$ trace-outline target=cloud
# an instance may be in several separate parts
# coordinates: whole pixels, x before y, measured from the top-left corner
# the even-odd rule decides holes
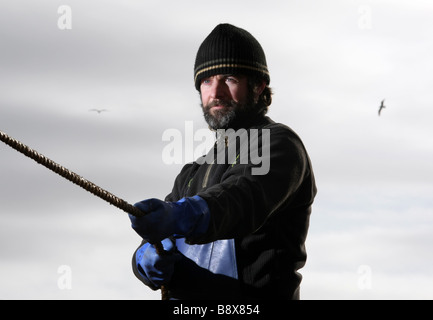
[[[329,228],[326,233],[313,235],[308,242],[310,256],[307,266],[301,272],[304,276],[303,287],[303,296],[308,299],[429,299],[432,294],[431,284],[433,284],[431,271],[428,266],[432,264],[432,256],[425,253],[429,252],[429,244],[432,240],[432,229],[420,221],[419,225],[406,227],[398,226],[389,226],[379,223],[373,223],[369,226],[358,228],[345,228],[341,231],[338,226],[334,226],[333,233]],[[389,214],[387,220],[392,220],[395,214]],[[368,288],[362,284],[366,279],[369,283]],[[407,292],[416,292],[415,296],[408,295]],[[428,222],[431,226],[431,216]],[[339,225],[346,225],[342,221]]]
[[[17,299],[159,299],[158,294],[147,289],[132,275],[131,262],[132,254],[140,242],[138,236],[129,230],[129,220],[125,213],[96,202],[84,210],[80,207],[83,198],[77,197],[60,205],[47,206],[45,212],[37,210],[24,215],[17,212],[2,212],[1,234],[2,270],[2,288],[0,292],[1,298]],[[71,288],[63,288],[57,284],[63,275],[59,268],[64,265],[71,268]]]

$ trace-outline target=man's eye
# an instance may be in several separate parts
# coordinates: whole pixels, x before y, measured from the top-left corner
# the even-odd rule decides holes
[[[232,77],[227,77],[226,80],[227,82],[238,83],[238,80],[236,78]]]
[[[203,79],[202,82],[202,84],[209,84],[211,82],[210,79]]]

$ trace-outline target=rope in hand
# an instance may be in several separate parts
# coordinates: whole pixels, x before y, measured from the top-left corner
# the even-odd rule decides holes
[[[0,131],[0,140],[14,149],[23,154],[56,173],[98,197],[106,201],[120,209],[135,216],[143,216],[145,213],[124,200],[105,190],[86,179],[60,165],[17,140]],[[166,254],[161,243],[156,243],[154,245],[158,254],[161,255]],[[162,300],[166,300],[169,298],[167,289],[163,285],[161,288],[161,296]]]

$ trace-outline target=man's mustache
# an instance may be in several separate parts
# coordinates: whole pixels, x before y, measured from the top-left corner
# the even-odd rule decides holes
[[[217,99],[219,100],[214,100],[206,105],[205,108],[207,111],[211,109],[212,107],[217,106],[222,106],[228,108],[232,108],[236,106],[236,102],[232,100],[227,101],[225,100],[221,100]]]

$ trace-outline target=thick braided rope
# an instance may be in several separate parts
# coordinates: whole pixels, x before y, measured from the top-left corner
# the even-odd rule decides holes
[[[106,201],[120,209],[135,216],[143,216],[145,213],[122,199],[107,191],[75,173],[53,161],[17,140],[0,131],[0,140],[14,149],[23,154],[56,173],[98,197]],[[161,243],[154,244],[158,254],[163,254],[165,252]],[[162,300],[168,299],[168,291],[163,287],[161,287],[162,296]]]

